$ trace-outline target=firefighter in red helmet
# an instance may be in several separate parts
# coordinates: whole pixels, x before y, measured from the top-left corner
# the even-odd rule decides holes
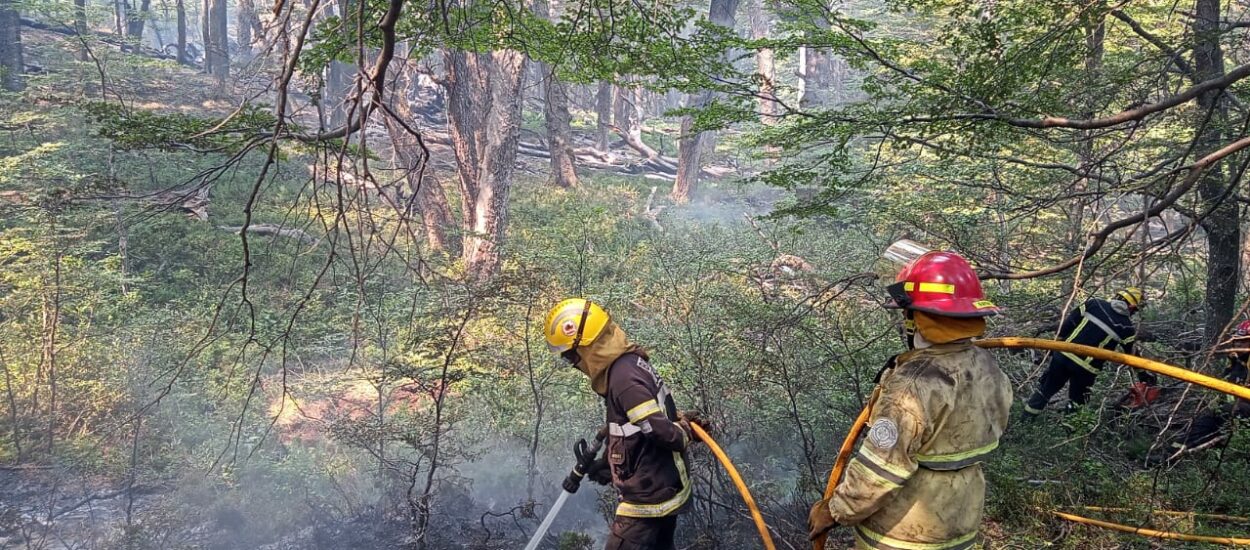
[[[986,486],[981,464],[997,446],[1008,420],[1012,397],[1011,384],[990,353],[973,345],[972,339],[985,333],[985,318],[999,311],[984,295],[978,277],[963,257],[951,252],[927,252],[907,265],[890,288],[890,307],[903,309],[909,350],[895,358],[880,375],[880,394],[870,417],[870,428],[830,499],[816,502],[809,516],[809,535],[813,539],[837,524],[854,526],[857,548],[894,549],[959,550],[977,547]]]

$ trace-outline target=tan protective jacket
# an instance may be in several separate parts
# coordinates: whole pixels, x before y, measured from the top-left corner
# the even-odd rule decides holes
[[[885,372],[880,383],[881,392],[871,416],[868,434],[850,463],[830,502],[831,516],[841,524],[856,526],[856,548],[890,550],[962,550],[977,545],[985,493],[985,482],[980,463],[996,448],[1007,423],[1012,399],[1011,384],[989,352],[973,346],[967,339],[902,354],[895,367]]]

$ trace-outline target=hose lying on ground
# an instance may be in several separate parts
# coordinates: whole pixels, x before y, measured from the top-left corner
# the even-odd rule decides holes
[[[1172,517],[1185,518],[1202,518],[1225,522],[1236,523],[1250,523],[1250,517],[1235,516],[1220,514],[1213,514],[1183,511],[1159,510],[1151,510],[1149,514]],[[1138,511],[1130,508],[1090,506],[1082,506],[1082,509],[1090,511],[1112,513],[1133,513]]]
[[[1194,542],[1204,542],[1218,544],[1242,546],[1250,546],[1250,539],[1197,535],[1156,530],[1131,526],[1110,522],[1092,519],[1056,511],[1050,512],[1063,519],[1074,522],[1123,532],[1147,537]]]
[[[767,526],[757,505],[733,463],[711,436],[700,426],[692,422],[690,426],[700,440],[704,442],[724,467],[740,493],[751,514],[766,550],[776,550],[773,542]]]

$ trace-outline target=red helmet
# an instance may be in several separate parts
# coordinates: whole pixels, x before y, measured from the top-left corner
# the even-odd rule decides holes
[[[1250,335],[1250,320],[1245,320],[1238,325],[1236,329],[1236,336],[1240,337]]]
[[[886,307],[902,308],[958,318],[991,316],[999,313],[999,309],[991,302],[986,299],[978,277],[966,260],[954,252],[931,251],[914,260],[899,273],[894,284],[888,288],[892,300]]]

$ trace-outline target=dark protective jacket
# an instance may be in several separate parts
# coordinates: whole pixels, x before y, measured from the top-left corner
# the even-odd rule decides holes
[[[607,454],[614,486],[621,495],[616,511],[617,516],[637,518],[653,518],[669,516],[681,510],[690,498],[691,488],[686,466],[685,452],[692,438],[677,422],[677,407],[668,389],[642,354],[632,351],[617,358],[609,368],[607,392],[605,396],[606,415],[609,431]]]
[[[1012,398],[1011,384],[989,352],[975,347],[967,339],[909,352],[899,357],[895,367],[884,372],[880,384],[880,395],[869,420],[871,426],[829,502],[830,514],[839,524],[854,525],[858,548],[893,549],[964,550],[977,545],[986,485],[981,464],[996,447],[1007,424]]]
[[[1130,316],[1127,305],[1121,301],[1109,301],[1095,298],[1087,301],[1076,310],[1069,313],[1060,328],[1059,336],[1063,341],[1111,350],[1120,347],[1124,353],[1132,354],[1136,335],[1136,329]],[[1095,374],[1100,373],[1105,361],[1082,356],[1067,352],[1061,352],[1052,359],[1052,365],[1067,363],[1084,369]]]

